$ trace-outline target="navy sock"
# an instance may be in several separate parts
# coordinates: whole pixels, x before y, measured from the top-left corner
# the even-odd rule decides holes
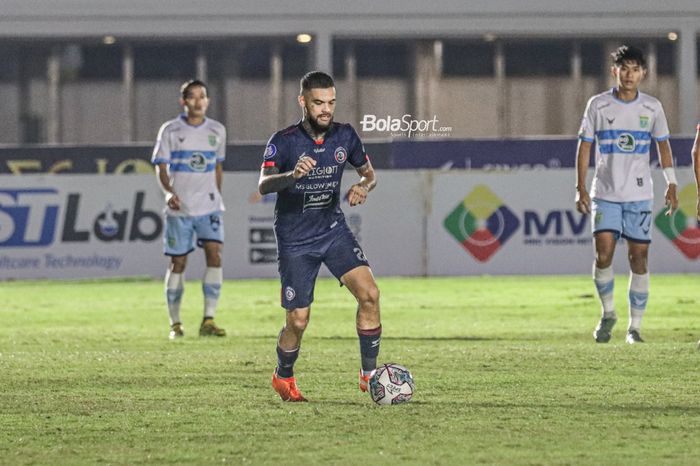
[[[360,347],[362,371],[366,373],[376,369],[376,365],[377,357],[379,352],[382,328],[381,325],[374,329],[357,329]]]
[[[279,377],[284,378],[288,378],[293,376],[293,367],[297,358],[299,354],[299,348],[290,351],[286,351],[281,348],[277,345],[277,350],[278,362],[276,372]]]

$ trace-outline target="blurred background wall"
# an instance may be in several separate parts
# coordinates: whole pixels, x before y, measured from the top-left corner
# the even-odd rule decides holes
[[[303,1],[261,0],[254,2],[215,0],[196,2],[180,0],[1,0],[0,5],[0,128],[0,144],[112,144],[154,141],[160,123],[178,114],[178,87],[182,81],[196,77],[208,82],[212,99],[210,115],[227,125],[229,142],[264,141],[275,129],[293,123],[300,115],[296,100],[300,75],[313,68],[330,72],[336,77],[339,103],[336,119],[358,125],[364,116],[432,118],[451,128],[447,136],[457,138],[512,137],[575,134],[588,97],[611,86],[609,53],[623,42],[641,47],[648,55],[649,73],[642,90],[660,98],[665,107],[672,134],[691,135],[699,114],[698,66],[700,21],[700,1],[671,2],[510,0],[472,1]],[[360,133],[366,139],[389,137],[389,132]]]

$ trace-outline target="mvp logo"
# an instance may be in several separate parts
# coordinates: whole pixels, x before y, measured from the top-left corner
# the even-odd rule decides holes
[[[516,217],[490,189],[483,185],[478,185],[455,208],[445,219],[443,224],[447,231],[478,261],[485,262],[501,248],[517,229],[520,223]]]
[[[700,224],[697,220],[696,215],[696,198],[695,187],[689,184],[682,189],[679,195],[679,209],[671,216],[665,216],[666,208],[660,210],[655,218],[655,224],[665,237],[669,239],[679,250],[681,253],[689,259],[694,260],[700,257]]]

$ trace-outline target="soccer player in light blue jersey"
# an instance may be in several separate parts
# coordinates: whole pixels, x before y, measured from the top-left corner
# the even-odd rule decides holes
[[[593,277],[602,306],[602,317],[593,334],[598,343],[607,343],[617,319],[613,300],[614,278],[612,263],[617,240],[621,237],[627,240],[630,271],[628,295],[629,299],[629,323],[625,341],[630,344],[643,343],[640,332],[642,318],[647,306],[649,289],[648,254],[651,237],[653,190],[650,167],[650,148],[652,140],[656,141],[660,162],[667,184],[665,196],[668,216],[678,207],[676,176],[674,172],[668,125],[661,103],[655,98],[640,92],[638,88],[646,73],[646,61],[642,51],[633,47],[621,46],[612,54],[613,62],[612,72],[617,87],[592,97],[588,102],[580,128],[577,158],[576,207],[579,212],[591,215],[595,249]],[[590,195],[585,186],[591,146],[595,142],[595,169]]]
[[[184,275],[188,254],[194,250],[195,243],[204,249],[206,260],[206,270],[203,278],[204,314],[199,332],[200,336],[225,336],[226,332],[215,324],[214,319],[222,283],[221,249],[224,239],[222,215],[224,208],[221,192],[223,163],[225,157],[226,131],[221,123],[206,117],[209,99],[207,86],[200,80],[191,80],[181,86],[180,104],[185,111],[175,119],[165,122],[160,129],[151,162],[155,165],[159,183],[165,195],[165,206],[164,253],[172,258],[165,279],[165,289],[170,321],[170,338],[175,339],[184,336],[183,326],[180,316],[180,305],[184,289]]]

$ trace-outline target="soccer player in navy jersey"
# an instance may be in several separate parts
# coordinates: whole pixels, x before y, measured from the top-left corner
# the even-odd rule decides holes
[[[359,389],[367,392],[369,379],[374,372],[380,344],[381,328],[379,305],[379,291],[365,255],[346,223],[340,204],[342,199],[340,185],[346,162],[354,167],[361,178],[347,192],[348,203],[353,206],[364,203],[368,194],[376,185],[375,173],[357,133],[350,125],[333,122],[336,96],[333,78],[323,72],[311,71],[302,78],[298,101],[304,116],[298,123],[273,134],[265,149],[259,182],[260,194],[277,193],[274,227],[278,246],[278,267],[281,278],[281,306],[286,309],[286,322],[277,339],[278,363],[272,377],[272,386],[284,401],[307,401],[299,390],[293,372],[293,367],[299,353],[303,333],[308,325],[316,278],[321,264],[325,264],[333,275],[353,294],[357,301],[356,325],[361,355],[361,368],[359,374]]]
[[[225,336],[225,330],[216,326],[214,319],[222,282],[221,249],[224,238],[222,215],[224,208],[221,192],[226,143],[226,130],[222,124],[205,116],[210,101],[206,84],[198,79],[184,82],[180,89],[180,105],[185,111],[176,118],[166,122],[161,126],[152,157],[160,186],[164,193],[166,205],[165,210],[164,253],[172,258],[165,277],[166,297],[171,327],[169,335],[170,339],[177,339],[185,336],[180,316],[180,305],[184,289],[184,274],[188,254],[194,250],[194,238],[197,237],[197,245],[204,249],[207,267],[203,279],[204,315],[199,332],[200,336]]]

